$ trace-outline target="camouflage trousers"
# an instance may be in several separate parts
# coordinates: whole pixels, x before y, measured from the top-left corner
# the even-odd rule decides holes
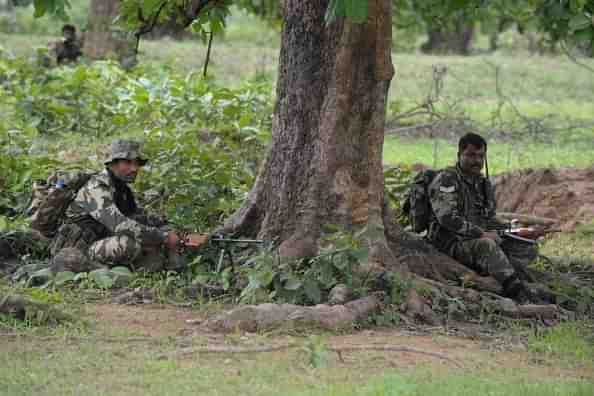
[[[120,265],[129,267],[133,270],[144,270],[150,272],[155,272],[165,270],[175,270],[177,266],[176,257],[170,257],[159,246],[143,246],[135,239],[127,235],[115,235],[97,241],[90,245],[87,254],[90,260],[112,267]]]
[[[175,255],[166,255],[161,246],[143,244],[130,234],[117,232],[113,235],[101,238],[92,228],[80,226],[76,224],[63,224],[51,244],[51,255],[56,258],[64,249],[73,248],[80,252],[90,262],[97,265],[110,267],[119,266],[126,266],[133,270],[143,269],[150,272],[177,269],[181,264],[179,258]],[[80,266],[79,270],[69,269],[75,272],[85,272],[88,266]],[[66,256],[71,255],[67,252]]]
[[[489,275],[493,277],[502,284],[508,279],[515,275],[520,278],[524,278],[523,273],[528,264],[538,256],[537,251],[534,245],[524,243],[506,239],[499,243],[490,239],[484,238],[459,241],[452,247],[452,257],[458,261],[482,275]]]

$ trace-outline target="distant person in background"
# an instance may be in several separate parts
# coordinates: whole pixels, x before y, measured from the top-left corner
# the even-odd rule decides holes
[[[82,54],[82,43],[77,37],[76,27],[70,24],[65,24],[62,28],[63,40],[56,42],[50,44],[50,52],[55,59],[58,65],[66,64],[76,62]]]

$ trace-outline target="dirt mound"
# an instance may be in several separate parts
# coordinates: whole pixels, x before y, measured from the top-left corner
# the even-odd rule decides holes
[[[555,226],[565,231],[572,231],[577,224],[591,222],[594,218],[594,167],[586,169],[565,168],[561,169],[541,169],[537,170],[529,169],[504,174],[496,177],[496,195],[499,212],[511,212],[555,219],[557,220]]]

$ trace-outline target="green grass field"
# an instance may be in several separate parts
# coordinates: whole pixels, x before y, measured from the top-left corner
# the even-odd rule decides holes
[[[49,334],[25,329],[16,337],[0,338],[0,395],[188,395],[279,395],[342,396],[355,395],[378,396],[473,395],[530,396],[590,396],[594,391],[594,350],[571,323],[528,340],[528,350],[494,353],[475,340],[453,340],[439,335],[409,338],[415,343],[422,342],[424,350],[434,351],[450,357],[451,361],[442,361],[421,355],[366,351],[338,355],[324,350],[324,345],[337,342],[342,336],[319,335],[313,340],[306,337],[290,337],[298,347],[271,353],[215,354],[186,352],[190,346],[198,347],[215,342],[224,347],[246,347],[275,343],[275,336],[232,334],[218,337],[196,334],[192,338],[169,335],[147,337],[125,326],[141,323],[146,319],[136,314],[132,319],[125,308],[116,308],[120,319],[115,323],[98,323],[92,316],[92,309],[82,316],[89,324],[84,328],[58,328]],[[363,335],[345,336],[345,343],[378,342],[378,337],[395,345],[407,344],[407,336],[384,331],[370,337]],[[171,310],[164,306],[160,309],[148,308],[152,313]],[[318,349],[309,347],[314,341]]]

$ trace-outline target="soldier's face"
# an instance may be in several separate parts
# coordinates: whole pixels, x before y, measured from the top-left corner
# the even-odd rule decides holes
[[[471,175],[480,175],[482,169],[484,165],[485,157],[485,148],[472,145],[468,145],[463,152],[459,153],[459,163],[461,168],[464,173]]]
[[[63,36],[66,41],[74,41],[76,37],[76,33],[74,31],[67,29],[66,28],[63,32]]]
[[[111,164],[111,169],[115,176],[124,181],[128,183],[133,183],[137,176],[139,170],[141,166],[138,160],[119,159],[115,161]]]

